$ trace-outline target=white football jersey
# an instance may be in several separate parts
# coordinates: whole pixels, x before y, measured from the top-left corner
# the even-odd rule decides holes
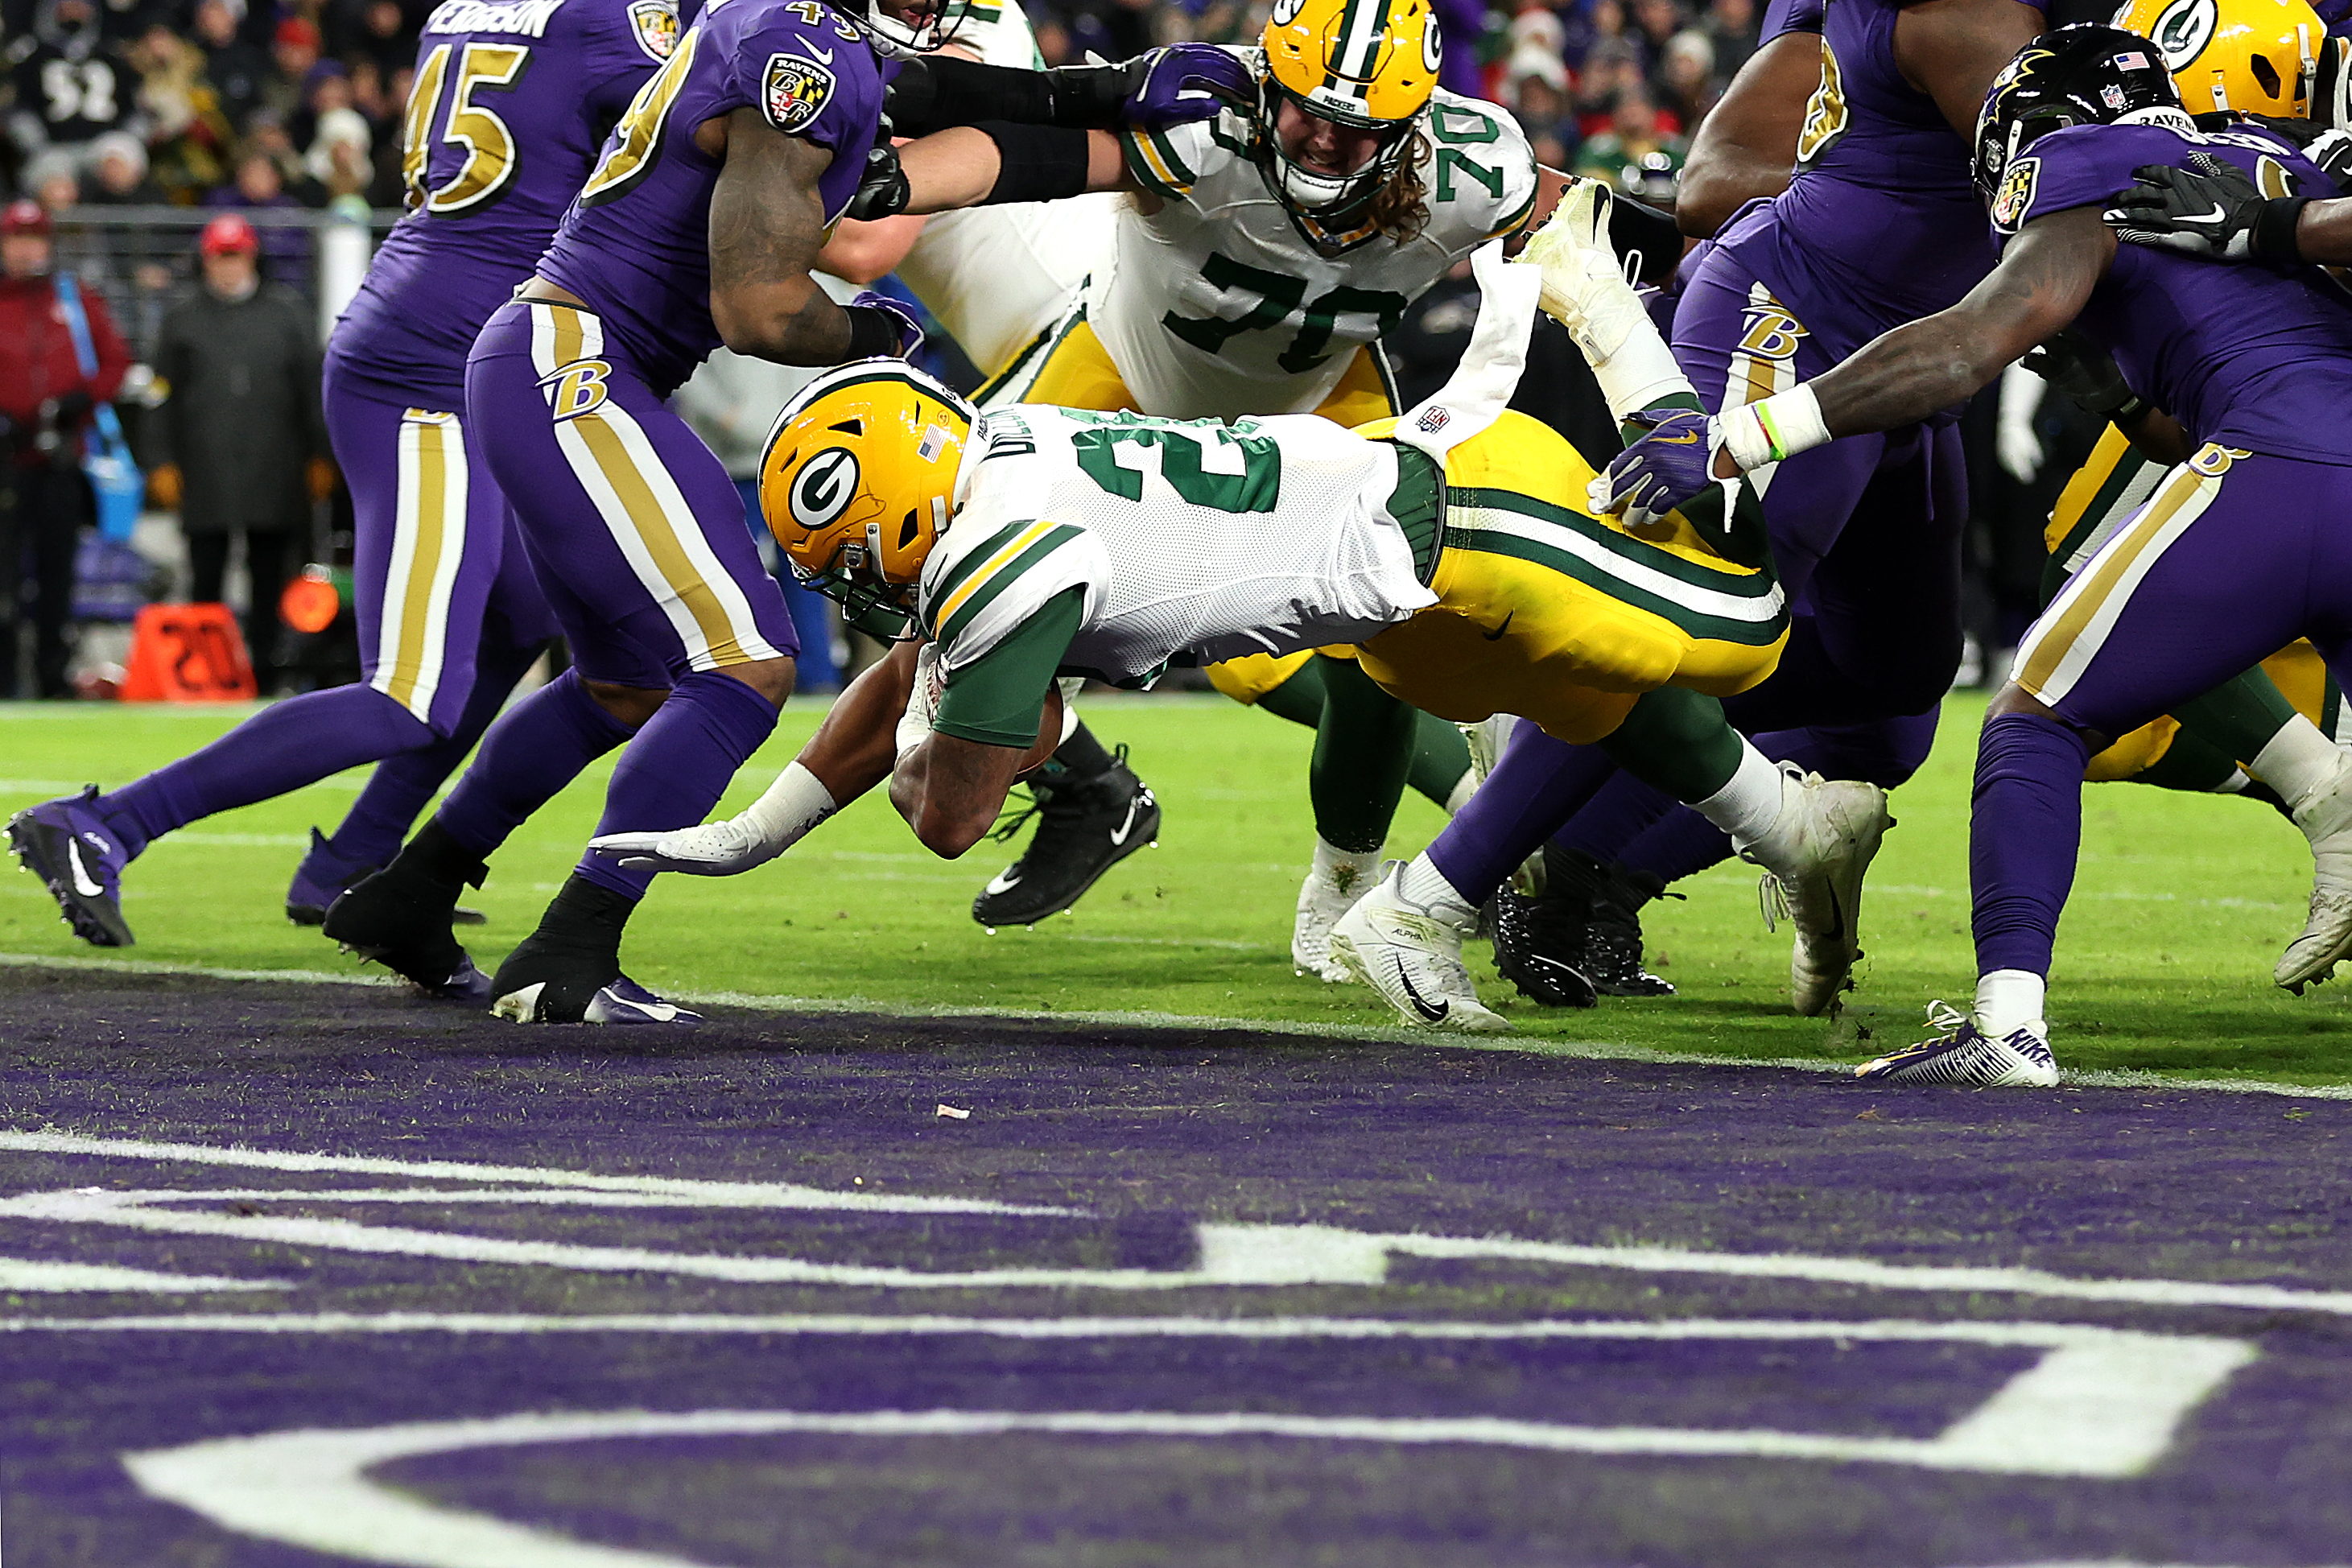
[[[899,277],[940,322],[984,375],[992,376],[1064,316],[1092,268],[1108,262],[1115,216],[1126,199],[1114,192],[1051,203],[1011,204],[933,215],[897,270]],[[952,42],[984,63],[1027,69],[1044,67],[1029,24],[1016,0],[972,5]]]
[[[1360,348],[1395,328],[1409,304],[1481,244],[1524,223],[1534,201],[1538,171],[1528,142],[1507,110],[1438,89],[1421,132],[1428,222],[1421,234],[1402,246],[1376,231],[1331,236],[1277,200],[1248,151],[1249,120],[1233,109],[1202,123],[1119,133],[1131,174],[1160,205],[1150,215],[1132,205],[1118,214],[1113,265],[1095,273],[1084,304],[1091,325],[1140,408],[1169,416],[1232,418],[1252,414],[1310,412],[1328,396]]]
[[[1367,637],[1437,601],[1416,574],[1412,547],[1388,508],[1400,482],[1397,450],[1313,416],[1278,416],[1231,425],[1019,405],[990,412],[971,438],[959,479],[960,508],[925,564],[919,590],[919,616],[950,676],[984,656],[1058,593],[1084,589],[1084,620],[1063,664],[1124,685],[1147,684],[1181,653],[1205,663],[1255,653],[1283,654]]]

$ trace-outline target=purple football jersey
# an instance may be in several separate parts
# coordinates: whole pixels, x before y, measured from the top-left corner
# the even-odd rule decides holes
[[[2112,353],[2132,389],[2178,418],[2197,439],[2264,454],[2336,464],[2352,463],[2352,296],[2316,268],[2215,264],[2126,243],[2074,324]],[[2214,133],[2143,124],[2076,126],[2044,136],[2011,165],[1993,205],[1999,232],[2011,235],[2034,219],[2074,207],[2105,205],[2145,164],[2188,167],[2192,152],[2220,156],[2275,194],[2331,193],[2335,187],[2286,141],[2252,126]]]
[[[1768,0],[1760,24],[1759,47],[1789,32],[1822,33],[1823,26],[1823,15],[1826,0]]]
[[[1824,296],[1852,305],[1853,321],[1836,324],[1859,339],[1954,304],[1996,260],[1971,179],[1969,149],[1929,95],[1908,85],[1895,63],[1893,46],[1899,0],[1827,0],[1822,15],[1823,75],[1800,132],[1796,172],[1787,191],[1718,238],[1768,283],[1796,269],[1821,285],[1802,291],[1814,303],[1806,323],[1817,331],[1835,330],[1826,319],[1816,321]],[[1778,254],[1786,247],[1800,253],[1785,264]]]
[[[828,222],[838,217],[857,187],[866,156],[877,136],[886,68],[859,33],[815,0],[713,0],[681,38],[674,58],[639,91],[540,265],[540,274],[574,293],[604,321],[608,342],[626,354],[641,375],[665,396],[720,342],[709,314],[709,216],[711,195],[722,165],[695,145],[696,128],[738,109],[755,106],[775,130],[829,149],[833,155],[817,185]]]
[[[404,173],[411,209],[391,232],[332,337],[331,349],[346,369],[440,410],[460,408],[467,355],[485,321],[530,273],[594,161],[604,134],[675,47],[678,27],[672,0],[443,0],[426,20],[406,120]]]

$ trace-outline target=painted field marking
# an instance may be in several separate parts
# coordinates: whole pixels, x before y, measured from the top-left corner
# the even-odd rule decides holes
[[[1310,1040],[1374,1041],[1423,1047],[1674,1067],[1783,1070],[1851,1079],[1852,1063],[1814,1058],[1761,1058],[1660,1049],[1629,1043],[1447,1034],[1377,1025],[1345,1025],[1243,1016],[1097,1009],[1058,1011],[970,1004],[924,1005],[856,995],[820,997],[719,991],[670,990],[663,994],[683,1003],[782,1015],[804,1014],[971,1021],[1008,1020],[1070,1027],[1082,1026],[1252,1032]],[[0,967],[75,969],[121,973],[184,976],[226,981],[403,988],[407,984],[395,977],[296,968],[248,969],[64,953],[0,952]],[[2352,1100],[2352,1084],[2304,1085],[2260,1079],[2195,1079],[2140,1069],[2082,1069],[2062,1068],[2063,1087],[2263,1095],[2317,1100]],[[1093,940],[1058,930],[1049,934],[1066,941]],[[561,884],[536,883],[536,890],[552,891]],[[28,887],[27,896],[46,896]]]
[[[0,1258],[0,1292],[15,1291],[49,1293],[83,1292],[115,1292],[185,1293],[239,1290],[273,1290],[291,1288],[286,1282],[207,1276],[179,1275],[131,1268],[68,1261]]]
[[[1015,1434],[1209,1439],[1272,1436],[1314,1441],[1496,1447],[1543,1452],[1880,1463],[1951,1471],[2110,1479],[2138,1475],[2165,1453],[2181,1419],[2257,1352],[2244,1342],[2052,1325],[1791,1322],[1454,1324],[1329,1321],[1095,1320],[1039,1322],[938,1319],[919,1332],[1003,1332],[1055,1338],[1181,1332],[1224,1337],[1322,1337],[1327,1329],[1349,1337],[1894,1341],[2046,1344],[2050,1352],[1936,1438],[1845,1437],[1770,1431],[1589,1426],[1486,1417],[1420,1418],[1307,1415],[1255,1412],[728,1411],[547,1415],[265,1434],[125,1455],[124,1464],[142,1489],[241,1534],[406,1568],[697,1568],[683,1559],[583,1543],[463,1510],[444,1508],[369,1479],[372,1467],[424,1455],[586,1441],[814,1433],[887,1437],[975,1437]],[[861,1332],[905,1332],[916,1320],[834,1320]]]
[[[1886,1289],[2001,1294],[2173,1308],[2223,1308],[2352,1316],[2352,1291],[2212,1281],[2072,1278],[2024,1268],[1890,1264],[1857,1258],[1712,1252],[1656,1246],[1595,1246],[1517,1239],[1363,1232],[1311,1225],[1196,1224],[1197,1262],[1191,1269],[1007,1268],[935,1271],[773,1256],[692,1253],[467,1235],[330,1218],[190,1211],[183,1204],[369,1203],[450,1205],[517,1202],[612,1206],[975,1214],[1080,1218],[1086,1211],[950,1198],[855,1194],[789,1184],[607,1175],[527,1167],[241,1150],[43,1132],[0,1132],[0,1150],[499,1184],[528,1190],[520,1197],[489,1185],[473,1188],[67,1190],[0,1198],[0,1217],[270,1243],[360,1254],[762,1283],[814,1283],[908,1289],[1024,1288],[1153,1290],[1232,1286],[1385,1285],[1393,1256],[1807,1281]]]

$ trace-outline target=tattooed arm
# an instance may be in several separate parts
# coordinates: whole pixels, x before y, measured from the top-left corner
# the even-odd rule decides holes
[[[744,107],[700,127],[695,139],[703,151],[726,160],[711,197],[709,229],[711,320],[729,348],[738,353],[793,364],[829,365],[851,358],[852,316],[817,286],[809,272],[825,241],[825,216],[816,185],[833,156],[827,149],[773,130],[757,108]]]
[[[2111,264],[2117,242],[2093,205],[2036,218],[2008,244],[1999,265],[1959,304],[1886,333],[1809,384],[1820,402],[1822,416],[1833,437],[1883,430],[1915,422],[1971,395],[2011,363],[2073,321]]]

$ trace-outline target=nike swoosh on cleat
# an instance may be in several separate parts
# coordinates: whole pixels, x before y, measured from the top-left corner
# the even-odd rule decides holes
[[[1423,999],[1413,985],[1402,962],[1395,959],[1399,978],[1414,1007],[1430,1023],[1442,1022],[1449,1016],[1451,1008],[1450,1001],[1440,1003],[1433,1007]]]
[[[1010,890],[1024,879],[1009,868],[1004,871],[1000,873],[988,883],[984,890],[988,895],[1001,894]]]
[[[89,877],[82,860],[79,844],[70,839],[68,842],[68,857],[76,891],[86,897],[101,897],[104,892],[103,887]]]
[[[1507,632],[1516,614],[1515,609],[1507,615],[1503,623],[1492,630],[1481,633],[1485,639],[1492,642],[1500,640]]]
[[[1123,847],[1132,831],[1138,812],[1142,803],[1140,797],[1130,798],[1126,817],[1119,828],[1109,836],[1111,844],[1115,847]]]

